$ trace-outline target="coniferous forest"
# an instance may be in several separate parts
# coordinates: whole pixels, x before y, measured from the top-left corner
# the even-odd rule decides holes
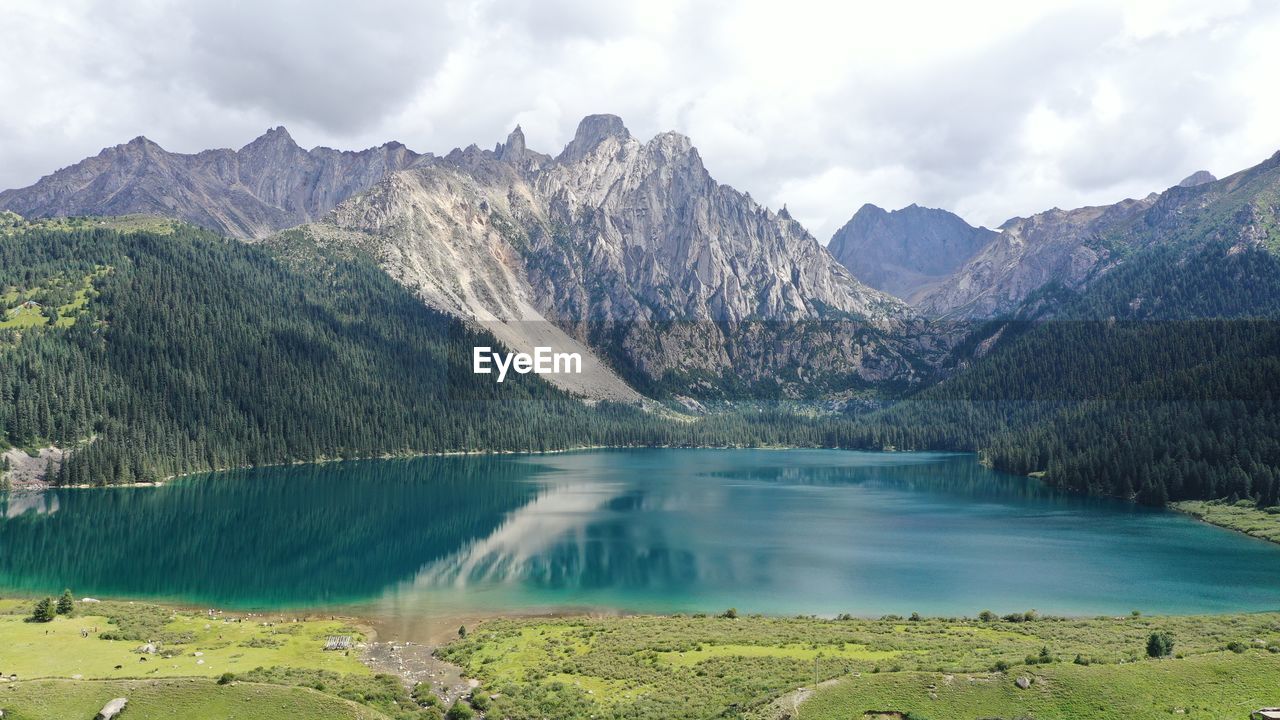
[[[1126,264],[1077,295],[1058,287],[1054,318],[988,322],[968,328],[952,363],[935,382],[893,402],[841,412],[796,412],[794,407],[748,403],[691,421],[624,405],[583,403],[530,376],[513,377],[500,386],[469,371],[470,347],[494,342],[424,305],[366,258],[313,248],[304,256],[228,240],[179,224],[172,233],[120,232],[98,228],[36,229],[0,238],[0,290],[11,304],[20,297],[41,300],[27,320],[0,326],[0,443],[30,449],[53,445],[73,451],[54,477],[59,484],[115,484],[238,466],[426,452],[548,450],[592,445],[731,446],[777,445],[978,452],[997,469],[1043,476],[1046,481],[1087,493],[1128,497],[1153,505],[1171,500],[1233,498],[1277,505],[1280,459],[1280,261],[1266,251],[1233,252],[1211,245],[1189,260],[1161,249]]]

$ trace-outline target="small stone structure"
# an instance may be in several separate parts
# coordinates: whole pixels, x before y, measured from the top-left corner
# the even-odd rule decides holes
[[[341,651],[350,650],[353,646],[353,641],[351,636],[328,636],[323,650],[330,651]]]

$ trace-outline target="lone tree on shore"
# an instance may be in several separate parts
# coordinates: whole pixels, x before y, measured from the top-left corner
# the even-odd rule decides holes
[[[1148,639],[1147,646],[1147,653],[1149,657],[1156,658],[1166,657],[1172,655],[1174,644],[1173,636],[1167,632],[1157,632],[1151,634]]]
[[[62,594],[57,601],[56,612],[59,615],[70,615],[74,610],[74,600],[71,591],[65,588]]]
[[[34,607],[32,615],[30,619],[33,622],[51,622],[55,617],[55,606],[53,598],[49,597],[45,597],[37,602]]]

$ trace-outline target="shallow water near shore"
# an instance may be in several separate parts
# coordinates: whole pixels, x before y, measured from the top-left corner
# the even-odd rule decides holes
[[[44,593],[72,586],[77,594],[154,599],[241,609],[327,609],[369,616],[386,632],[405,637],[432,636],[460,616],[569,611],[697,612],[727,609],[775,614],[974,614],[985,608],[1075,615],[1280,610],[1280,547],[1199,523],[1177,513],[1060,493],[1037,481],[984,469],[971,455],[800,450],[650,450],[593,450],[538,456],[439,457],[349,462],[237,471],[181,479],[162,487],[48,491],[39,495],[0,499],[0,592]]]

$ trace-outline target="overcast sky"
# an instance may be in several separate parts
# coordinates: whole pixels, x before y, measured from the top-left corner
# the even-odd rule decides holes
[[[873,2],[649,0],[629,5],[591,0],[524,0],[477,2],[154,0],[6,0],[0,8],[0,188],[22,186],[110,145],[144,134],[173,152],[241,146],[273,125],[285,125],[300,144],[357,149],[396,139],[419,151],[442,153],[473,142],[489,148],[519,122],[533,148],[556,154],[585,113],[618,113],[638,138],[673,129],[691,136],[713,175],[776,209],[784,204],[824,242],[865,201],[894,209],[913,202],[954,210],[975,224],[997,225],[1008,217],[1058,207],[1105,203],[1167,187],[1198,168],[1223,175],[1256,163],[1280,149],[1280,3],[1268,2]]]

